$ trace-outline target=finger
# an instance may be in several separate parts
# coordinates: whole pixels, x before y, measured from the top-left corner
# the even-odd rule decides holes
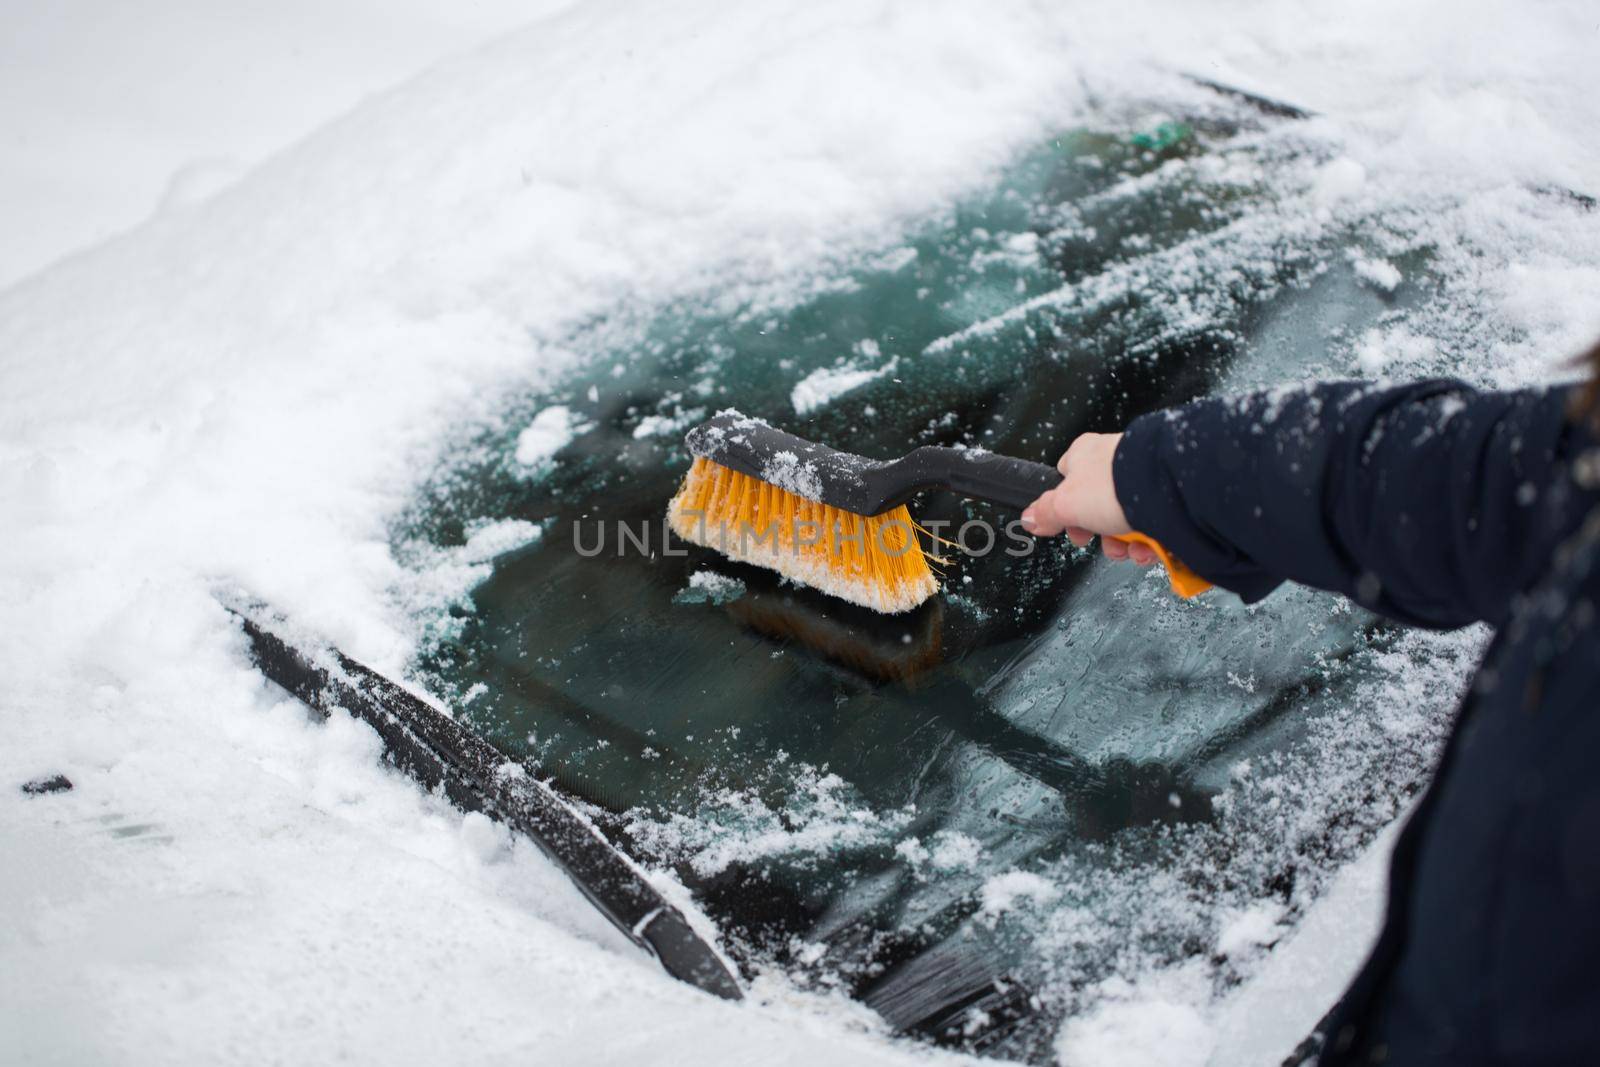
[[[1096,535],[1091,531],[1077,526],[1066,526],[1065,530],[1070,540],[1079,547],[1086,547]]]
[[[1154,551],[1147,545],[1139,543],[1129,543],[1128,548],[1130,557],[1138,564],[1146,566],[1156,561],[1158,557]]]
[[[1025,530],[1037,537],[1052,537],[1061,533],[1065,526],[1057,517],[1051,491],[1043,494],[1023,511],[1021,521]]]
[[[1112,538],[1102,538],[1102,551],[1109,560],[1123,560],[1129,557],[1129,546],[1125,542]]]

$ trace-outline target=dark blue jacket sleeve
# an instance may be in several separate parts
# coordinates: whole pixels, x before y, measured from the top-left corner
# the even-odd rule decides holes
[[[1202,401],[1141,417],[1128,427],[1114,457],[1114,478],[1119,499],[1133,527],[1159,540],[1199,574],[1253,602],[1288,580],[1346,594],[1368,608],[1408,623],[1441,628],[1504,620],[1514,598],[1550,567],[1559,543],[1574,530],[1597,496],[1573,480],[1571,465],[1595,440],[1566,416],[1570,387],[1497,393],[1479,392],[1456,380],[1431,380],[1395,387],[1356,382],[1326,383]]]

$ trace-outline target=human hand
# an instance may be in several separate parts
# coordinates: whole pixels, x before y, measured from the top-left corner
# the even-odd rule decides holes
[[[1037,536],[1055,536],[1063,532],[1077,545],[1084,546],[1097,535],[1102,536],[1102,550],[1109,559],[1129,559],[1146,566],[1158,558],[1148,545],[1116,540],[1119,536],[1133,531],[1116,496],[1111,462],[1122,434],[1089,434],[1077,437],[1058,462],[1057,467],[1064,477],[1059,486],[1043,494],[1022,513],[1021,521],[1025,529]]]

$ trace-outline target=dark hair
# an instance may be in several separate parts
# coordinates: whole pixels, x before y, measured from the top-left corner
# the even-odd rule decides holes
[[[1572,360],[1573,365],[1584,368],[1588,373],[1587,381],[1580,390],[1573,394],[1570,413],[1574,420],[1587,421],[1596,432],[1600,432],[1600,341],[1592,347]]]

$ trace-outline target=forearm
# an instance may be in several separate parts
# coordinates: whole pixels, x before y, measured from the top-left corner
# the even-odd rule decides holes
[[[1127,428],[1112,464],[1117,494],[1132,526],[1157,538],[1203,576],[1253,602],[1287,579],[1344,593],[1379,612],[1413,623],[1441,628],[1502,619],[1511,599],[1548,566],[1554,548],[1592,503],[1566,476],[1566,459],[1578,433],[1565,417],[1566,390],[1480,393],[1457,381],[1429,381],[1391,388],[1350,381],[1209,400],[1141,418]]]

